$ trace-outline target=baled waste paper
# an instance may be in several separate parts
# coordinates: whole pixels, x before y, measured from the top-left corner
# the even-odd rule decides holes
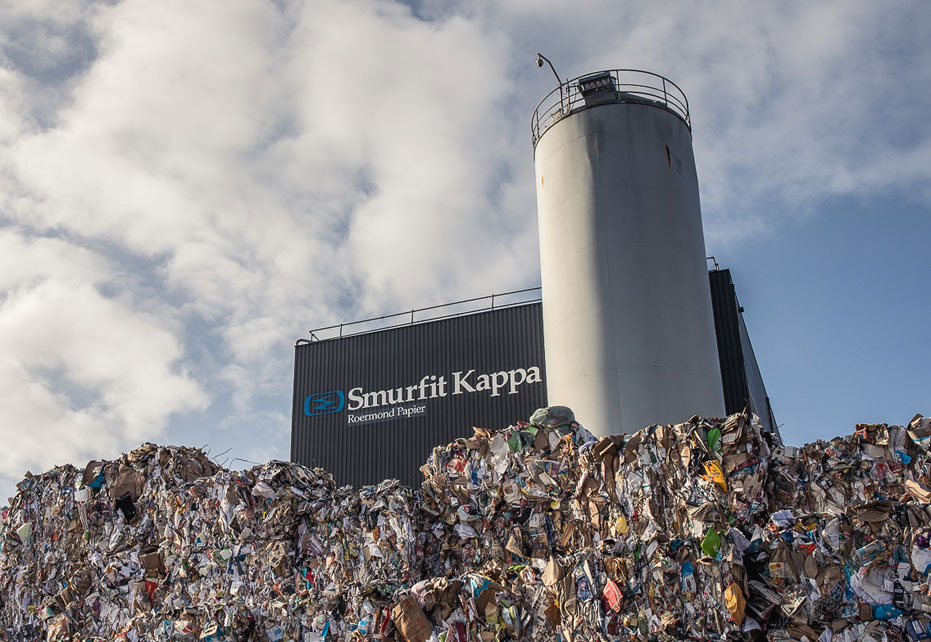
[[[505,430],[474,429],[474,435],[434,449],[424,466],[422,487],[410,490],[393,480],[360,489],[338,486],[326,471],[276,461],[238,473],[216,465],[198,449],[144,445],[114,461],[92,461],[82,470],[67,465],[24,479],[0,523],[0,638],[7,640],[189,640],[236,641],[405,640],[409,642],[488,642],[508,640],[803,640],[823,642],[931,640],[931,457],[931,421],[918,415],[906,426],[858,425],[853,434],[796,448],[778,443],[748,414],[645,428],[634,434],[593,439],[565,407],[550,407]]]

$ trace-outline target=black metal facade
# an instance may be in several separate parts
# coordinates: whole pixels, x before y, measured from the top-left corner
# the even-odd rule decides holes
[[[542,305],[538,302],[329,340],[298,343],[295,349],[295,369],[292,414],[291,461],[322,467],[333,473],[338,483],[359,486],[394,477],[409,485],[418,485],[422,478],[419,469],[435,446],[473,435],[472,426],[499,428],[527,419],[535,409],[546,406]]]
[[[726,412],[730,414],[741,411],[747,406],[760,417],[764,429],[778,436],[778,428],[753,350],[729,269],[709,271],[709,279]]]
[[[299,342],[296,348],[292,414],[291,461],[328,469],[339,483],[360,486],[395,477],[408,485],[418,485],[422,478],[419,469],[434,447],[472,434],[472,426],[499,428],[527,419],[536,408],[547,406],[542,304],[537,302],[320,341]],[[726,413],[740,412],[747,406],[760,417],[765,429],[778,435],[778,429],[742,315],[729,270],[713,270],[709,277]],[[487,375],[491,388],[482,390],[481,375]],[[494,379],[507,382],[494,388]],[[531,369],[536,368],[540,376],[532,376]]]

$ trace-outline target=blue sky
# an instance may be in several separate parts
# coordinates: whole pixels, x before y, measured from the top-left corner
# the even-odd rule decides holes
[[[851,432],[856,422],[906,424],[917,411],[928,415],[931,398],[931,345],[928,322],[929,269],[926,260],[931,224],[928,207],[897,195],[884,198],[831,199],[820,215],[788,223],[771,234],[717,251],[717,258],[731,268],[755,350],[785,441],[796,444]]]
[[[651,70],[675,80],[689,97],[708,251],[733,272],[761,368],[786,439],[795,442],[849,432],[857,421],[905,422],[916,412],[929,412],[929,275],[926,245],[931,214],[931,44],[931,13],[921,1],[881,4],[865,0],[760,4],[724,1],[695,4],[600,1],[430,2],[411,6],[386,0],[75,1],[15,0],[0,5],[0,435],[0,497],[8,496],[25,471],[119,455],[143,441],[204,445],[225,459],[260,461],[288,455],[293,342],[310,327],[536,285],[540,281],[529,115],[554,84],[550,72],[534,65],[537,50],[549,57],[564,77],[618,66]]]

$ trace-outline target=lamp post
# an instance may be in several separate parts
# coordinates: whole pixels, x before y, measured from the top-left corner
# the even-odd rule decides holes
[[[557,80],[560,94],[560,105],[561,113],[565,113],[563,95],[563,84],[554,67],[550,60],[538,52],[536,63],[538,67],[543,67],[544,61],[548,64]]]

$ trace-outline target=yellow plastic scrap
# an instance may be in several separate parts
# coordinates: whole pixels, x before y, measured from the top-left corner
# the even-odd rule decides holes
[[[713,482],[719,486],[726,493],[728,489],[721,467],[717,461],[708,461],[704,463],[704,467],[707,474]]]
[[[741,590],[737,584],[732,582],[725,591],[725,602],[733,620],[738,627],[741,627],[744,619],[746,602]]]

